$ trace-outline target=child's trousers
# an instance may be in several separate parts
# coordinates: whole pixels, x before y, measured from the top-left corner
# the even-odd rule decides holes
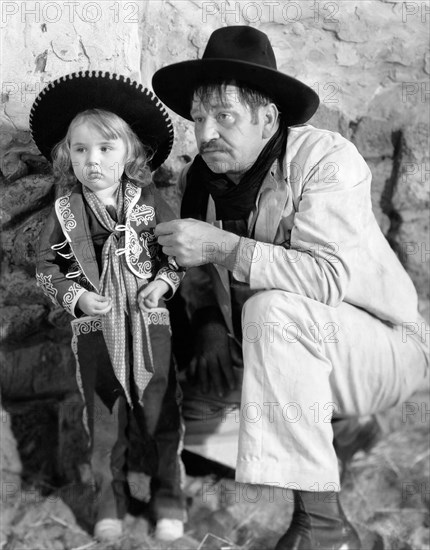
[[[77,379],[85,401],[84,422],[91,437],[92,466],[96,482],[100,489],[98,500],[98,520],[105,518],[123,518],[127,510],[129,491],[127,483],[127,472],[144,473],[151,479],[152,505],[155,519],[166,518],[185,520],[185,503],[182,495],[183,471],[180,455],[183,433],[179,407],[180,393],[171,359],[170,326],[165,323],[165,309],[160,309],[159,323],[149,325],[154,367],[154,373],[144,392],[142,405],[137,403],[137,397],[132,390],[133,408],[127,403],[124,392],[114,373],[104,341],[100,320],[95,317],[84,317],[72,321],[73,335],[72,345],[77,363]]]

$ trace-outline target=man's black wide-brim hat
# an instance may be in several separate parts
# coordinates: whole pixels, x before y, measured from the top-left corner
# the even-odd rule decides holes
[[[233,81],[264,93],[274,101],[288,125],[303,124],[313,116],[319,104],[318,95],[308,86],[296,79],[278,71],[274,52],[266,34],[254,28],[246,26],[230,26],[218,29],[212,33],[201,60],[193,60],[176,63],[160,69],[154,74],[152,82],[153,88],[158,97],[173,111],[191,121],[190,108],[193,92],[202,84],[209,84]]]
[[[66,75],[48,84],[34,101],[30,114],[30,128],[34,141],[43,155],[50,161],[52,148],[65,137],[70,123],[77,114],[87,109],[98,108],[115,113],[128,123],[131,128],[153,156],[149,163],[151,170],[154,170],[162,164],[169,155],[173,142],[173,126],[165,108],[152,92],[136,82],[124,76],[100,71],[86,71]]]

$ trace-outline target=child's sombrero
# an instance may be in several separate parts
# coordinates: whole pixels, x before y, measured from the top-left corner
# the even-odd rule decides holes
[[[34,141],[41,152],[47,159],[51,161],[51,152],[54,145],[64,138],[70,123],[79,112],[93,108],[99,108],[115,113],[127,122],[142,142],[154,154],[149,163],[152,171],[160,166],[169,155],[173,142],[173,126],[168,114],[156,96],[146,88],[124,76],[100,71],[87,71],[66,75],[48,84],[35,99],[30,114],[30,128]]]

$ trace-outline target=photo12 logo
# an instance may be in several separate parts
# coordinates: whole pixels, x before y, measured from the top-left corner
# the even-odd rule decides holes
[[[402,17],[402,21],[405,23],[413,21],[421,21],[422,23],[426,23],[430,15],[430,6],[429,2],[422,1],[420,2],[415,2],[407,1],[402,3],[402,11],[401,9]]]
[[[402,82],[402,102],[407,103],[412,100],[418,100],[422,103],[429,101],[430,95],[430,83],[427,81],[423,82]]]
[[[14,101],[23,103],[32,102],[47,84],[47,82],[42,82],[38,81],[32,82],[18,82],[6,81],[2,82],[1,93],[3,102]]]
[[[139,3],[118,1],[114,2],[98,1],[91,1],[87,2],[77,1],[65,1],[61,2],[51,1],[32,2],[26,1],[17,2],[15,1],[1,1],[1,21],[2,25],[6,25],[14,18],[18,18],[21,22],[26,23],[32,21],[36,23],[56,23],[60,21],[66,21],[73,24],[78,19],[87,23],[95,23],[101,20],[104,14],[116,23],[120,22],[127,23],[138,23],[139,19]]]
[[[286,1],[251,1],[247,2],[241,1],[232,2],[226,1],[221,2],[207,1],[202,2],[202,23],[207,23],[211,18],[215,18],[219,21],[226,24],[239,24],[244,21],[254,24],[260,22],[265,23],[276,22],[293,23],[301,21],[302,19],[312,17],[314,22],[333,23],[340,23],[336,16],[339,11],[339,3],[335,1],[318,1],[298,2],[291,0]]]

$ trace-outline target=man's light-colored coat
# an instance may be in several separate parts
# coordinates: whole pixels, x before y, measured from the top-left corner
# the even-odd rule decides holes
[[[417,295],[411,280],[379,228],[372,210],[370,189],[371,175],[369,168],[353,144],[337,133],[304,125],[290,128],[284,165],[274,164],[264,180],[256,200],[256,206],[248,221],[249,232],[254,238],[241,238],[234,260],[233,276],[238,280],[249,283],[251,289],[279,289],[304,296],[334,307],[344,301],[367,311],[377,317],[394,325],[415,321],[417,317]],[[191,311],[208,304],[206,293],[196,291],[196,281],[201,279],[201,272],[205,271],[210,274],[217,301],[228,325],[232,331],[228,269],[214,264],[203,267],[198,276],[190,270],[188,281]],[[214,202],[209,198],[206,221],[216,224]],[[180,186],[182,190],[186,184],[186,168],[181,175]],[[211,242],[206,251],[211,253]]]

